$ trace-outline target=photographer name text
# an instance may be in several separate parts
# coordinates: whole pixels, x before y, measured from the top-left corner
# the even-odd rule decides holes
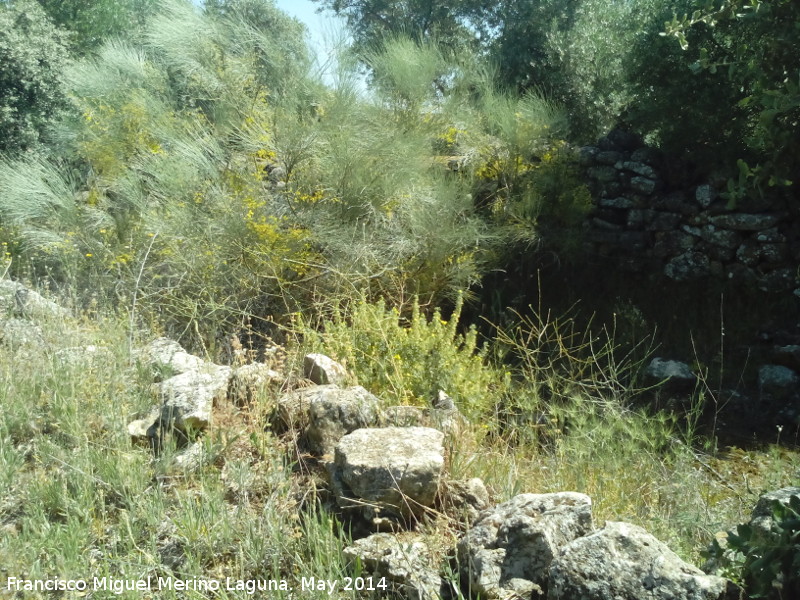
[[[183,579],[172,577],[149,577],[138,579],[130,579],[108,576],[83,579],[72,579],[56,577],[41,579],[27,579],[15,577],[6,577],[6,591],[38,591],[43,592],[66,591],[109,591],[119,595],[131,591],[145,592],[166,590],[177,591],[217,592],[224,591],[243,591],[249,594],[273,591],[292,591],[298,588],[301,592],[332,595],[338,591],[366,591],[385,590],[387,586],[386,579],[382,577],[345,577],[340,580],[314,577],[301,577],[298,585],[282,579],[240,579],[229,577],[222,579],[203,578]]]

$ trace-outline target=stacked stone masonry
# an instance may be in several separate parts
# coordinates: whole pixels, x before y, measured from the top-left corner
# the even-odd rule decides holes
[[[800,263],[800,219],[794,206],[767,206],[761,199],[742,199],[733,207],[711,183],[675,190],[660,173],[666,172],[664,159],[657,150],[645,146],[634,136],[615,130],[595,145],[580,148],[580,159],[592,192],[594,205],[586,224],[589,248],[593,254],[617,259],[622,267],[639,272],[660,272],[667,277],[679,281],[707,278],[724,278],[732,282],[754,286],[765,292],[800,294],[798,267]]]

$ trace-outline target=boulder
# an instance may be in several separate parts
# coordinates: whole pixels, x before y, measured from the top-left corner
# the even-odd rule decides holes
[[[718,198],[718,193],[716,189],[709,184],[704,184],[697,187],[695,191],[695,198],[698,204],[703,208],[707,208]]]
[[[174,465],[184,472],[196,471],[209,461],[210,457],[206,450],[205,444],[202,440],[198,440],[183,450],[174,457]]]
[[[339,505],[345,508],[360,507],[367,519],[419,516],[434,503],[439,487],[439,482],[444,466],[443,433],[435,429],[419,427],[387,427],[371,429],[359,429],[342,437],[335,449],[334,461],[329,467],[332,485]]]
[[[683,561],[664,544],[638,526],[617,522],[607,522],[604,528],[590,535],[573,540],[559,551],[549,568],[549,600],[729,600],[738,596],[737,587],[722,578],[704,574],[700,569]]]
[[[321,385],[331,384],[342,385],[348,376],[345,367],[324,354],[313,353],[304,356],[304,376],[316,384]]]
[[[137,444],[146,444],[155,449],[160,445],[160,425],[161,409],[154,409],[149,415],[143,418],[132,421],[127,426],[127,430],[131,438],[132,443]]]
[[[657,178],[657,173],[652,167],[643,163],[636,161],[620,161],[614,165],[616,169],[623,170],[627,170],[649,179],[654,180]]]
[[[458,544],[458,554],[462,577],[469,585],[470,593],[483,599],[513,598],[515,594],[525,598],[543,597],[547,593],[550,564],[561,548],[573,540],[589,533],[592,529],[591,500],[587,495],[571,492],[550,494],[523,494],[484,512]]]
[[[288,393],[278,399],[277,410],[277,422],[273,424],[279,430],[293,429],[304,434],[310,450],[320,456],[332,453],[336,444],[344,435],[361,428],[376,426],[380,420],[379,399],[360,386],[341,388],[336,385],[318,385]]]
[[[232,371],[229,386],[228,397],[236,406],[245,406],[251,403],[260,390],[273,383],[282,383],[284,379],[279,372],[272,369],[267,365],[262,363],[252,363],[237,368]]]
[[[406,534],[400,537],[387,533],[377,533],[358,540],[351,546],[344,549],[343,554],[352,560],[359,559],[364,568],[363,575],[373,574],[373,584],[377,584],[376,578],[386,577],[387,589],[394,598],[398,596],[410,600],[439,600],[443,582],[436,569],[431,568],[428,548],[418,535]]]

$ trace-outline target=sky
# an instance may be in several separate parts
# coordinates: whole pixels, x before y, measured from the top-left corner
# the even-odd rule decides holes
[[[327,50],[339,36],[343,35],[344,23],[343,19],[335,16],[329,11],[321,13],[316,12],[321,4],[306,0],[276,0],[275,3],[278,8],[304,23],[308,29],[308,40],[311,47],[323,64],[327,56]]]

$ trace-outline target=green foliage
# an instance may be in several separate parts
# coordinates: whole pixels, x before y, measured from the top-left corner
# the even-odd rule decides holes
[[[53,25],[37,3],[23,0],[11,3],[0,3],[0,153],[29,149],[35,147],[49,127],[57,120],[59,114],[66,106],[63,71],[67,63],[66,35]]]
[[[705,553],[706,557],[715,560],[720,568],[727,572],[740,571],[740,575],[750,598],[792,598],[800,594],[800,496],[791,496],[787,504],[776,500],[771,507],[772,511],[771,529],[768,533],[757,531],[751,524],[738,525],[736,532],[728,532],[725,545],[715,539],[710,549]]]
[[[336,311],[330,319],[323,320],[320,333],[302,322],[297,325],[307,348],[326,353],[347,365],[359,383],[382,398],[388,405],[401,404],[428,406],[440,389],[454,398],[457,406],[468,415],[478,418],[489,413],[508,382],[507,377],[487,364],[487,349],[479,347],[476,329],[471,326],[464,335],[458,332],[463,300],[459,298],[448,321],[443,319],[439,309],[434,309],[430,317],[426,317],[417,301],[412,302],[408,319],[403,319],[397,308],[387,308],[384,302],[370,303],[363,300],[356,303],[346,312]]]
[[[797,41],[797,32],[800,25],[800,6],[789,0],[727,0],[718,8],[698,3],[690,16],[685,14],[668,22],[662,35],[676,39],[686,55],[684,61],[700,79],[713,82],[724,94],[715,98],[718,107],[722,97],[724,104],[723,113],[738,120],[738,129],[723,129],[714,140],[716,149],[742,140],[744,147],[735,146],[738,152],[729,161],[743,160],[749,173],[746,183],[735,180],[730,199],[743,194],[780,196],[775,192],[792,184],[800,165],[800,146],[794,134],[800,113],[800,46]],[[706,32],[706,36],[695,37],[698,31]]]
[[[158,0],[37,0],[53,22],[70,32],[70,47],[73,54],[83,56],[95,50],[108,38],[119,37],[127,39],[140,38],[147,19],[156,8]]]
[[[435,38],[442,46],[451,50],[464,49],[476,42],[480,32],[486,33],[487,25],[484,19],[487,2],[480,0],[459,0],[452,2],[436,2],[428,0],[413,0],[406,2],[396,2],[385,0],[313,0],[344,18],[353,34],[356,49],[359,54],[377,47],[387,38],[402,36],[418,41]]]

